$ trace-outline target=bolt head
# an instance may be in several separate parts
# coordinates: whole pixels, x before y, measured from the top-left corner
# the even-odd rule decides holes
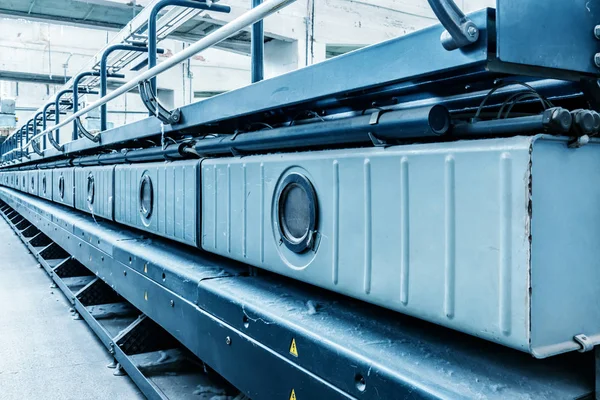
[[[476,27],[474,26],[469,26],[467,30],[468,35],[472,37],[475,37],[477,35],[478,31]]]
[[[594,28],[594,36],[598,39],[600,40],[600,25],[596,25]]]
[[[228,335],[226,338],[226,343],[227,345],[231,345],[232,340],[231,339]]]
[[[596,53],[594,57],[594,62],[597,67],[600,67],[600,53]]]

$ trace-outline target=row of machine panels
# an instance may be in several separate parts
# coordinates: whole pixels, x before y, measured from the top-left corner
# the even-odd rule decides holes
[[[173,240],[480,337],[543,357],[581,348],[581,334],[590,342],[600,342],[600,309],[592,303],[600,276],[600,247],[593,242],[600,234],[600,163],[600,146],[594,143],[577,150],[569,149],[564,141],[542,137],[508,138],[362,149],[264,155],[156,163],[6,172],[0,173],[0,180],[4,185]],[[556,327],[555,318],[559,313],[562,323]]]
[[[199,161],[186,161],[175,163],[158,163],[120,166],[76,167],[8,172],[0,172],[0,179],[3,185],[71,207],[107,219],[194,246],[198,246],[199,198]]]

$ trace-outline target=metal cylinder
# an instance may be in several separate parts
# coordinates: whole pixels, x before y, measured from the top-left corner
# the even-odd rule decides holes
[[[435,105],[424,107],[386,112],[378,111],[372,114],[349,118],[265,130],[240,134],[234,137],[230,135],[225,135],[212,139],[204,139],[196,142],[194,148],[197,153],[203,155],[213,155],[239,152],[256,152],[263,151],[363,143],[368,143],[375,138],[385,141],[391,141],[442,136],[450,131],[450,114],[444,106]]]

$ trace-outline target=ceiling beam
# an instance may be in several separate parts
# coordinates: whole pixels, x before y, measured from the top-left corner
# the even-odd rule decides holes
[[[0,16],[12,18],[18,18],[32,21],[43,22],[53,22],[65,25],[87,28],[101,28],[107,30],[117,31],[123,28],[124,24],[106,21],[90,20],[89,19],[84,21],[78,18],[73,18],[65,16],[56,16],[45,14],[30,13],[0,8]]]

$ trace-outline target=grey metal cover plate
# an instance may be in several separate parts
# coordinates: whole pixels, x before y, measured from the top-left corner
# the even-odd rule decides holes
[[[102,166],[98,167],[75,168],[75,208],[107,219],[113,219],[114,173],[115,166]],[[92,178],[93,186],[93,194],[88,193],[88,180]]]
[[[498,0],[497,21],[497,57],[504,62],[575,71],[594,74],[600,73],[600,69],[594,64],[594,55],[600,51],[600,41],[594,37],[594,28],[600,21],[600,2],[587,0],[554,0],[534,1],[512,0]]]
[[[199,161],[194,160],[174,163],[164,162],[129,165],[120,165],[115,168],[115,178],[114,213],[115,221],[154,233],[158,235],[194,246],[198,246],[199,196]],[[140,211],[140,183],[143,175],[148,176],[151,181],[153,190],[153,200],[152,211],[149,218],[144,218]]]
[[[73,166],[68,168],[62,168],[54,169],[52,174],[53,178],[52,200],[55,202],[73,207],[74,207],[74,170]],[[63,196],[61,197],[60,185],[61,179],[64,183],[64,187]]]
[[[600,281],[600,270],[596,268],[600,253],[599,246],[566,245],[559,224],[576,220],[577,238],[596,238],[600,236],[600,224],[590,222],[582,216],[599,214],[596,206],[600,201],[600,164],[600,146],[594,145],[576,151],[568,149],[563,142],[552,142],[532,137],[511,138],[400,146],[388,148],[298,153],[206,160],[202,164],[202,248],[206,250],[465,332],[543,357],[579,348],[572,336],[583,333],[592,336],[600,332],[600,307],[582,298],[578,277],[585,276],[588,283]],[[319,203],[318,222],[319,244],[316,250],[301,254],[293,253],[280,243],[276,219],[273,212],[274,196],[281,178],[292,172],[304,174],[313,183]],[[535,167],[533,196],[529,190],[531,172],[530,161],[545,158],[564,169],[562,174],[549,174],[545,169]],[[547,303],[570,314],[567,323],[556,325]],[[546,234],[534,236],[532,252],[529,237],[544,225]],[[576,171],[599,171],[591,176],[583,176]],[[551,187],[560,200],[545,195]],[[567,187],[576,187],[576,195],[563,191]],[[532,219],[529,209],[530,200],[536,218]],[[544,252],[554,248],[552,259]],[[582,208],[579,195],[587,199]]]

